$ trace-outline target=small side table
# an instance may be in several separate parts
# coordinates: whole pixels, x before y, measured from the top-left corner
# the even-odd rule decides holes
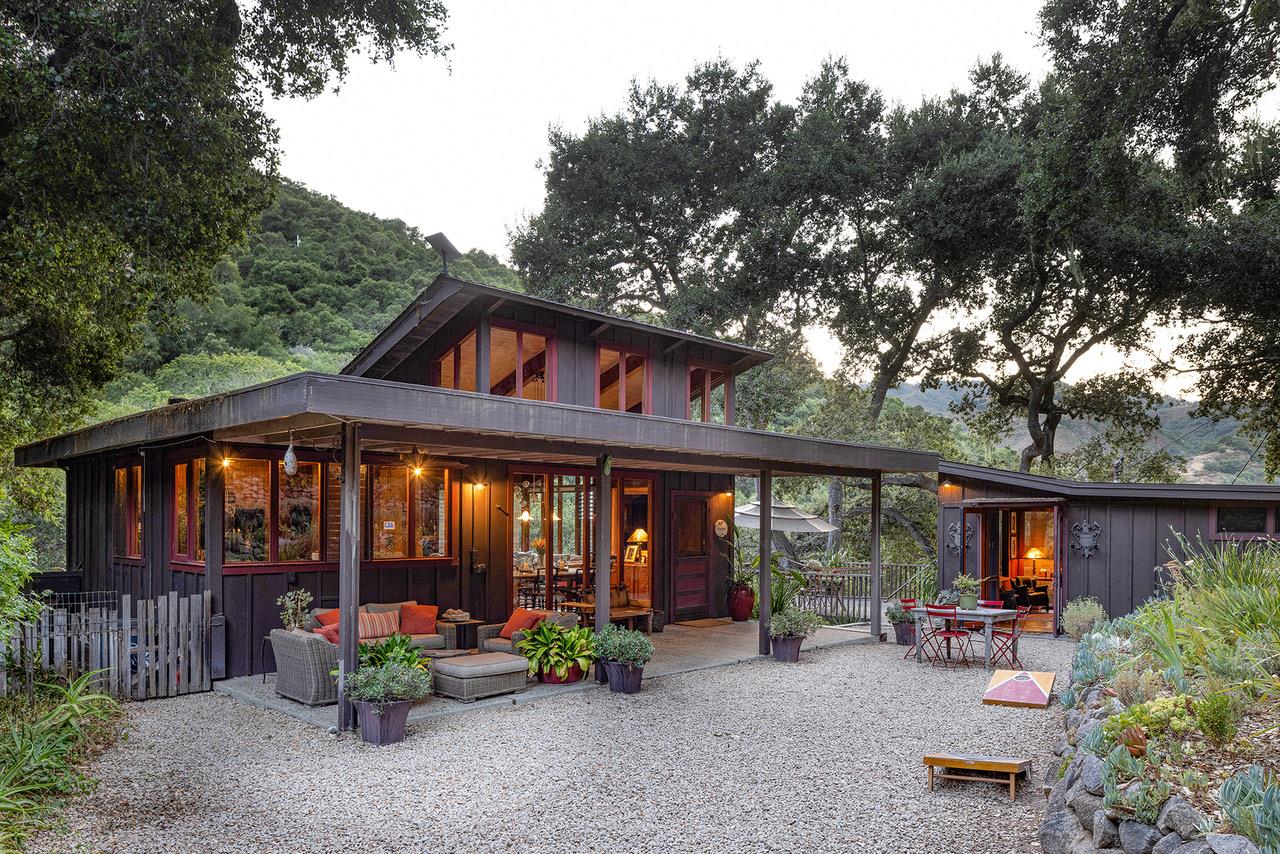
[[[456,627],[456,648],[460,650],[473,649],[477,647],[477,627],[484,624],[484,621],[476,619],[463,620],[465,621],[437,620],[442,624]]]

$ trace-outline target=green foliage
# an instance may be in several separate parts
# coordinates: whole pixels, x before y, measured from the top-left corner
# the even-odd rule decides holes
[[[1194,710],[1195,720],[1201,732],[1215,745],[1222,746],[1234,740],[1237,734],[1239,716],[1235,705],[1227,694],[1220,692],[1208,695],[1195,703]]]
[[[905,609],[900,601],[893,601],[886,609],[885,614],[890,623],[894,625],[913,622],[914,618],[913,615]]]
[[[642,666],[650,660],[655,652],[652,641],[641,632],[610,624],[594,634],[594,649],[596,657],[602,661],[612,661],[633,666]]]
[[[368,702],[374,704],[376,713],[381,714],[386,705],[393,702],[421,700],[431,693],[432,681],[430,671],[421,667],[389,660],[379,664],[362,665],[353,673],[346,675],[344,682],[345,695],[351,700]]]
[[[569,629],[545,619],[516,643],[517,650],[528,659],[528,671],[530,675],[553,672],[561,679],[566,678],[570,668],[576,665],[585,673],[597,658],[593,646],[593,632],[585,626]]]
[[[789,608],[771,614],[769,628],[772,637],[808,637],[814,634],[823,624],[823,620],[815,613],[808,611]]]
[[[32,575],[36,570],[36,555],[31,539],[17,530],[12,524],[0,519],[0,635],[8,637],[17,625],[34,620],[40,611],[40,603],[24,592]]]
[[[1218,793],[1219,805],[1234,831],[1252,840],[1264,854],[1280,854],[1280,783],[1261,766],[1255,764],[1246,771],[1238,773],[1224,782]]]
[[[313,599],[311,592],[302,587],[288,592],[277,599],[276,604],[282,607],[281,616],[282,626],[287,630],[300,629],[306,626],[308,618],[308,608]]]
[[[0,702],[0,851],[20,850],[28,835],[48,824],[52,808],[63,798],[89,790],[93,782],[79,770],[79,765],[95,750],[114,739],[117,704],[109,696],[92,691],[92,683],[98,674],[86,674],[67,685],[41,683],[32,697],[9,698]]]
[[[981,588],[981,582],[977,578],[964,574],[959,574],[953,579],[952,586],[952,590],[958,595],[973,595],[979,592]]]
[[[1147,758],[1135,757],[1123,746],[1116,746],[1106,754],[1103,771],[1104,791],[1103,808],[1121,810],[1131,813],[1137,821],[1149,824],[1155,824],[1162,804],[1170,797],[1173,791],[1171,782],[1164,778],[1162,770],[1164,763],[1159,755],[1148,754]],[[1128,783],[1135,781],[1137,785],[1131,789]]]
[[[1121,702],[1128,707],[1154,699],[1164,688],[1164,681],[1157,672],[1137,666],[1136,662],[1131,666],[1127,666],[1118,670],[1111,684]]]
[[[359,664],[361,668],[369,667],[374,668],[393,665],[427,671],[429,665],[428,660],[421,655],[419,651],[412,646],[412,638],[404,634],[397,633],[378,641],[358,644]]]
[[[1105,720],[1102,729],[1113,743],[1118,741],[1120,734],[1131,726],[1138,725],[1149,738],[1155,739],[1165,735],[1182,736],[1196,730],[1196,718],[1192,710],[1192,698],[1186,694],[1169,697],[1161,697],[1128,708],[1118,714],[1112,715]]]
[[[1097,625],[1107,620],[1107,614],[1100,602],[1095,597],[1078,597],[1068,602],[1062,611],[1061,620],[1064,630],[1069,637],[1079,640]]]

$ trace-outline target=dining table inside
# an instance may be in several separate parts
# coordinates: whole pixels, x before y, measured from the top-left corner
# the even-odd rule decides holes
[[[980,607],[971,609],[956,609],[954,622],[959,624],[970,623],[983,623],[984,651],[984,664],[987,669],[992,669],[993,632],[995,625],[1003,623],[1012,623],[1016,618],[1018,613],[1016,609]],[[923,645],[919,641],[929,618],[927,614],[926,607],[922,605],[911,609],[914,620],[917,641],[915,645],[915,656],[918,663],[924,663]],[[1014,651],[1016,656],[1016,640]]]

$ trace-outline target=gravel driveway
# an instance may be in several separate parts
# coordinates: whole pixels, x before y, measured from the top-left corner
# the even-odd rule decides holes
[[[182,852],[195,851],[677,851],[1008,852],[1032,851],[1044,800],[1038,784],[1060,725],[1057,705],[1046,711],[984,706],[978,700],[989,676],[981,669],[951,671],[919,666],[891,645],[858,645],[804,653],[799,666],[763,661],[655,680],[632,698],[595,690],[520,706],[480,710],[415,727],[402,745],[374,749],[216,694],[152,701],[129,707],[130,737],[99,760],[93,772],[103,782],[96,792],[70,805],[63,834],[35,840],[34,851]],[[1036,784],[1022,787],[1014,804],[998,786],[947,782],[929,795],[920,756],[935,749],[1020,755],[1033,757]],[[1062,640],[1024,640],[1024,665],[1065,673],[1073,647]]]

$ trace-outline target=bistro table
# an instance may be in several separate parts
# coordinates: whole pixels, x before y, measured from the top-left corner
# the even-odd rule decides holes
[[[1016,609],[979,608],[973,609],[957,609],[955,622],[980,622],[984,624],[985,651],[984,663],[987,669],[992,669],[993,625],[999,623],[1012,622],[1017,616]],[[928,620],[927,613],[924,605],[911,609],[915,620],[916,638],[916,661],[923,664],[923,649],[920,640],[923,634],[923,630]]]

